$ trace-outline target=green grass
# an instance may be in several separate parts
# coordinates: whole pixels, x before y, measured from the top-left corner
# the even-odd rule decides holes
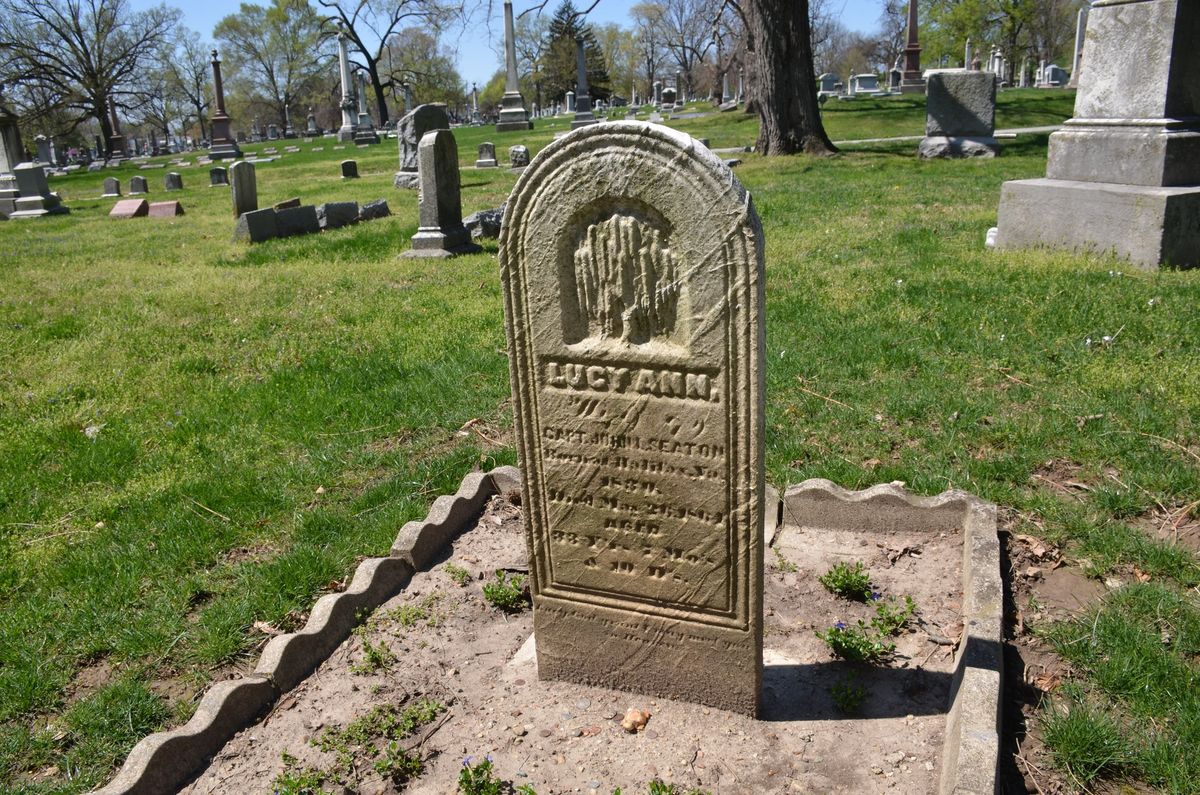
[[[184,169],[183,218],[110,221],[111,200],[97,199],[105,172],[52,179],[73,213],[66,217],[0,224],[0,571],[0,791],[75,793],[102,782],[139,736],[188,717],[193,701],[165,695],[251,664],[262,638],[255,621],[293,629],[316,596],[345,578],[361,556],[386,554],[397,531],[473,468],[515,462],[514,452],[456,432],[473,417],[510,430],[509,384],[494,241],[478,255],[437,263],[396,259],[416,229],[415,194],[392,189],[396,144],[325,151],[258,166],[260,202],[389,199],[394,217],[321,235],[234,246],[227,188],[207,188],[207,168]],[[1183,505],[1199,493],[1200,272],[1139,273],[1108,257],[983,250],[1003,180],[1044,174],[1046,136],[1022,136],[993,162],[917,162],[910,144],[864,145],[837,159],[746,159],[737,173],[754,194],[766,235],[768,348],[767,466],[775,485],[824,476],[853,489],[898,478],[922,494],[959,486],[1015,510],[1019,528],[1064,544],[1098,574],[1137,565],[1171,594],[1200,582],[1194,556],[1146,537],[1135,520],[1158,503]],[[908,133],[913,110],[826,108],[833,137]],[[466,169],[462,175],[465,213],[500,204],[516,180],[508,171]],[[458,130],[460,161],[469,166],[481,140],[541,148],[568,125],[561,119],[529,133]],[[1037,123],[1068,100],[1053,92],[1002,93],[1000,125]],[[755,123],[734,112],[677,123],[719,146],[753,142]],[[1071,462],[1093,490],[1074,500],[1030,478],[1050,458]],[[362,180],[340,181],[337,160],[358,158]],[[78,673],[102,664],[112,678],[85,688]],[[158,201],[163,171],[146,171]]]

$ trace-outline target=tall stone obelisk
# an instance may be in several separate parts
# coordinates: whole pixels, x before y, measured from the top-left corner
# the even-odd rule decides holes
[[[355,144],[368,144],[379,143],[379,137],[375,130],[374,124],[368,112],[366,94],[366,75],[361,69],[358,73],[357,98],[357,107],[358,111],[356,131],[354,138]]]
[[[115,102],[110,98],[109,102],[110,118],[112,133],[110,140],[110,148],[109,159],[119,161],[127,156],[126,150],[125,139],[121,131],[118,117],[116,109]]]
[[[925,93],[925,84],[920,66],[920,56],[921,48],[918,41],[918,17],[917,0],[909,0],[907,27],[907,42],[904,50],[905,64],[900,87],[901,93]]]
[[[514,32],[513,9],[511,0],[507,0],[503,3],[504,19],[506,71],[505,93],[502,98],[499,120],[496,126],[497,132],[532,129],[533,125],[525,108],[524,101],[519,88]]]
[[[1071,75],[1067,84],[1066,88],[1078,88],[1081,60],[1085,36],[1087,17],[1087,8],[1080,8],[1077,14],[1077,23],[1074,49],[1072,55],[1072,62]]]
[[[211,132],[210,157],[214,160],[234,159],[242,157],[242,152],[230,130],[230,120],[225,108],[223,92],[223,86],[217,49],[211,51],[214,83],[214,98],[213,111],[210,118]]]
[[[344,30],[339,29],[337,37],[341,87],[341,99],[340,106],[342,114],[342,125],[338,131],[337,137],[340,142],[353,142],[356,130],[356,106],[355,91],[351,75],[345,34]]]
[[[577,60],[577,88],[575,102],[575,115],[570,127],[574,129],[596,123],[592,110],[587,74],[585,46],[583,38],[576,38]]]

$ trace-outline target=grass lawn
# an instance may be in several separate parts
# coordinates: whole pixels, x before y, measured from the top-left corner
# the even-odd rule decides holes
[[[72,215],[0,225],[0,673],[0,791],[77,793],[103,781],[141,735],[185,719],[208,681],[252,664],[266,636],[255,624],[293,629],[317,594],[340,587],[358,558],[386,554],[399,527],[474,468],[515,462],[496,249],[444,262],[397,259],[417,227],[415,194],[392,189],[396,143],[339,151],[326,147],[257,166],[261,206],[295,196],[310,202],[388,198],[393,217],[327,233],[246,247],[233,244],[228,188],[208,188],[207,167],[185,168],[180,218],[110,220],[100,172],[53,179]],[[1138,568],[1150,581],[1098,608],[1092,623],[1046,628],[1081,672],[1062,713],[1122,744],[1121,757],[1095,770],[1181,792],[1200,792],[1192,748],[1200,746],[1200,710],[1194,696],[1200,650],[1200,571],[1193,553],[1148,537],[1136,520],[1161,506],[1185,506],[1200,496],[1200,271],[1143,273],[1108,257],[984,250],[1003,180],[1043,175],[1047,137],[1022,136],[991,162],[917,162],[914,144],[865,145],[834,159],[745,157],[737,173],[753,194],[767,236],[768,476],[777,486],[823,476],[850,488],[899,479],[923,494],[961,487],[1004,506],[1011,529],[1061,544],[1097,578]],[[542,147],[568,123],[559,120],[527,133],[459,130],[465,212],[497,206],[516,181],[505,169],[472,170],[477,143]],[[834,139],[921,133],[919,99],[893,98],[826,105],[827,128]],[[1017,90],[1002,94],[998,127],[1053,123],[1070,114],[1069,94]],[[719,147],[753,142],[757,124],[737,112],[677,123]],[[1066,500],[1034,476],[1053,460],[1090,485],[1085,500]],[[146,175],[159,201],[164,170],[122,168],[116,176]],[[362,179],[343,182],[337,162],[357,158]],[[1146,629],[1148,619],[1170,622],[1169,642]]]

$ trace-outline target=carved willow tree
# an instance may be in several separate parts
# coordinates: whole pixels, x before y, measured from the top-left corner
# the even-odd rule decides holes
[[[752,96],[761,121],[756,150],[763,155],[781,155],[798,153],[829,155],[838,152],[823,128],[818,100],[812,48],[809,0],[741,0],[740,4],[727,0],[742,15],[748,35],[748,48],[753,66]]]

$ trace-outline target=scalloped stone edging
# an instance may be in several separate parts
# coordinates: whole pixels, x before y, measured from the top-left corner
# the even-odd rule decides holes
[[[347,590],[318,598],[303,629],[272,638],[263,651],[252,676],[214,683],[202,698],[195,713],[184,726],[144,737],[132,750],[116,777],[91,795],[152,795],[175,792],[237,733],[260,718],[286,692],[298,685],[348,637],[362,611],[375,609],[406,585],[414,572],[428,566],[443,546],[462,532],[481,511],[491,495],[520,491],[520,471],[505,465],[486,473],[468,473],[455,495],[437,497],[424,521],[408,522],[401,530],[388,558],[368,558],[359,565]]]
[[[905,526],[940,532],[961,528],[963,536],[963,634],[956,657],[946,727],[938,795],[992,795],[996,792],[1000,742],[1003,656],[1003,591],[995,506],[968,493],[954,489],[930,498],[908,493],[900,483],[880,484],[861,491],[849,491],[825,479],[811,479],[785,489],[780,510],[784,523],[820,527],[886,531]]]

